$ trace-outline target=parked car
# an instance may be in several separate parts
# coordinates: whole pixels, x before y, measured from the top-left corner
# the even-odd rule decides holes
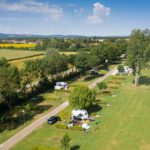
[[[59,116],[51,116],[51,117],[47,119],[47,123],[49,124],[53,124],[56,123],[56,122],[61,120]]]

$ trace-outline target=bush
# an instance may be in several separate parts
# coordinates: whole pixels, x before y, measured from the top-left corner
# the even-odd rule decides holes
[[[56,126],[56,128],[63,129],[67,129],[68,128],[67,125],[59,123],[57,123]]]
[[[68,120],[70,117],[70,113],[65,111],[61,111],[63,112],[60,112],[59,116],[63,119],[61,120]]]
[[[73,126],[69,127],[70,130],[83,131],[84,129],[80,126]]]
[[[101,90],[105,90],[107,88],[107,84],[104,82],[99,82],[101,83],[97,83],[97,87]]]
[[[119,72],[119,73],[123,73],[125,70],[123,65],[119,65],[117,68]]]

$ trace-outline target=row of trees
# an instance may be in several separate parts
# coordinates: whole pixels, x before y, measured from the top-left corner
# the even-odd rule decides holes
[[[61,55],[57,52],[52,51],[52,52],[47,53],[47,55],[42,59],[28,61],[25,63],[25,67],[21,70],[18,70],[18,68],[14,66],[9,64],[6,59],[0,59],[0,104],[7,105],[9,109],[11,119],[12,117],[13,119],[13,105],[16,104],[20,96],[25,98],[21,99],[25,99],[29,93],[30,95],[37,91],[38,88],[43,85],[45,85],[41,88],[43,89],[47,87],[45,86],[52,85],[53,80],[52,76],[59,74],[68,69],[68,65],[66,60],[63,55]]]
[[[36,50],[43,50],[52,49],[56,49],[60,51],[89,51],[94,48],[97,47],[103,43],[106,43],[106,45],[110,45],[110,43],[112,43],[116,45],[117,48],[118,46],[119,51],[122,50],[124,50],[125,52],[127,45],[127,41],[124,39],[118,39],[120,40],[116,39],[114,40],[109,39],[105,40],[102,42],[98,42],[94,39],[86,38],[82,38],[66,39],[52,38],[54,39],[49,39],[43,40],[39,45],[38,43],[35,49]]]
[[[104,42],[93,48],[88,52],[81,52],[76,56],[74,64],[76,67],[83,71],[85,71],[92,68],[96,67],[100,65],[107,65],[117,61],[120,60],[120,55],[126,52],[127,48],[127,43],[126,41],[118,40],[118,42],[113,43],[108,41]]]

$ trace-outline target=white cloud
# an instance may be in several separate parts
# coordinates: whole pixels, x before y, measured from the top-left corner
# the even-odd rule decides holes
[[[104,19],[104,18],[110,14],[110,10],[112,10],[108,7],[107,7],[100,3],[94,3],[93,6],[93,14],[88,16],[88,19],[89,23],[96,24],[102,23]]]
[[[22,1],[21,0],[17,2],[12,3],[2,0],[0,3],[0,9],[7,11],[13,11],[11,12],[15,11],[14,12],[16,11],[28,13],[37,13],[42,14],[47,16],[53,21],[57,21],[61,19],[63,14],[63,9],[57,6],[51,5],[50,5],[47,3],[38,2],[34,0],[30,0]]]

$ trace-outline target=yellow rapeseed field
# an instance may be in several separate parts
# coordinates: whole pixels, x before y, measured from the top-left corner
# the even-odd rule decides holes
[[[0,47],[3,48],[7,48],[11,47],[18,48],[33,48],[37,45],[35,44],[0,44]]]

